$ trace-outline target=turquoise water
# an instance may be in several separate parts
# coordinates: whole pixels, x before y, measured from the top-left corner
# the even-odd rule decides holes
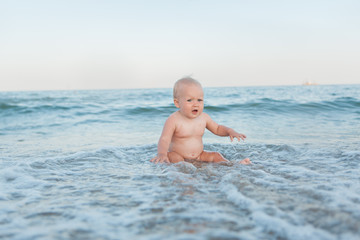
[[[172,89],[101,90],[93,91],[0,92],[0,239],[256,239],[358,239],[360,232],[360,85],[343,85],[339,86],[313,86],[205,88],[205,111],[217,122],[233,128],[247,135],[247,141],[239,143],[231,143],[228,138],[217,137],[207,132],[204,136],[205,149],[219,151],[232,162],[249,156],[253,162],[252,166],[180,163],[171,165],[154,165],[148,161],[156,154],[156,144],[167,116],[177,110],[172,104]]]

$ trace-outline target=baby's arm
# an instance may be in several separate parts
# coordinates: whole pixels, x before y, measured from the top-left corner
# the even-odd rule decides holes
[[[243,134],[239,133],[232,129],[222,125],[217,124],[216,122],[211,119],[209,115],[205,114],[206,120],[206,128],[212,132],[213,133],[219,136],[229,136],[232,142],[234,138],[237,138],[240,142],[240,139],[245,140],[246,136]],[[245,158],[238,163],[242,164],[246,164],[244,165],[250,164],[252,163],[249,158]]]
[[[239,133],[232,129],[222,125],[218,125],[218,132],[221,133],[216,135],[222,136],[229,136],[232,142],[235,137],[236,139],[237,137],[238,141],[243,140],[245,140],[246,136],[245,134]],[[224,135],[223,134],[224,132]]]
[[[216,135],[221,136],[229,136],[232,142],[234,138],[236,138],[240,141],[241,139],[245,141],[246,135],[242,134],[237,132],[231,128],[227,127],[226,126],[217,124],[216,122],[212,120],[210,116],[207,114],[205,114],[206,118],[206,128]]]
[[[156,163],[170,163],[168,156],[168,151],[175,128],[175,123],[174,119],[171,115],[166,121],[164,125],[164,127],[162,133],[158,142],[158,151],[157,156],[151,159],[150,161]]]

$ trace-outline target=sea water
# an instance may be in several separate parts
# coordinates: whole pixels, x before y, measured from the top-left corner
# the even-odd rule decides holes
[[[207,131],[204,136],[205,150],[220,152],[234,164],[228,166],[208,163],[154,164],[148,161],[156,155],[158,139],[167,116],[177,110],[173,104],[171,89],[104,90],[88,91],[0,92],[0,239],[307,239],[360,239],[360,85],[332,86],[237,87],[231,88],[205,88],[205,111],[217,122],[247,135],[246,142],[230,142],[229,138],[215,136]],[[254,164],[247,166],[235,163],[247,156]]]

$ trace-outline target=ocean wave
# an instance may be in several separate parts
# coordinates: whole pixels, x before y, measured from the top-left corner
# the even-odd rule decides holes
[[[158,114],[163,115],[169,115],[178,109],[172,104],[154,106],[144,104],[140,106],[135,104],[119,106],[104,102],[63,102],[59,99],[53,100],[53,103],[47,101],[42,101],[35,103],[28,103],[7,101],[3,99],[0,103],[0,115],[5,116],[10,116],[23,115],[35,113],[41,113],[45,114],[50,113],[71,112],[78,116],[96,114],[112,114],[112,112],[117,112],[122,115],[126,115],[133,116]],[[360,113],[360,100],[352,97],[342,97],[331,100],[302,102],[291,100],[278,100],[270,98],[261,98],[241,103],[235,102],[230,102],[222,104],[205,104],[204,110],[210,114],[233,111],[245,111],[256,115],[256,113],[279,114],[308,114],[332,112],[345,112]]]
[[[50,113],[60,111],[65,111],[72,110],[77,108],[81,108],[81,106],[73,106],[61,105],[57,104],[57,105],[52,104],[44,103],[33,105],[29,105],[18,103],[20,104],[2,103],[0,101],[0,114],[5,115],[3,116],[10,115],[24,115],[34,113]]]
[[[255,114],[257,113],[280,114],[308,114],[334,112],[350,112],[359,113],[360,100],[349,97],[338,98],[331,101],[309,102],[298,102],[290,100],[279,100],[268,98],[264,98],[243,103],[231,103],[220,105],[215,105],[205,104],[204,111],[210,114],[213,113],[219,113],[233,111],[244,111]],[[126,114],[133,115],[167,114],[170,114],[178,109],[172,105],[168,105],[164,106],[144,106],[140,107],[136,106],[130,106],[125,110]]]
[[[143,107],[136,106],[132,106],[125,109],[125,113],[131,115],[142,115],[161,114],[169,114],[175,111],[176,111],[176,107],[172,105],[167,105],[165,106],[141,106]]]
[[[268,98],[264,98],[253,101],[242,103],[232,103],[225,105],[206,105],[204,110],[211,112],[222,112],[238,110],[238,111],[257,112],[263,112],[275,114],[300,113],[307,113],[309,114],[325,112],[332,112],[336,111],[343,112],[358,112],[360,105],[360,100],[350,97],[345,97],[343,98],[338,98],[331,101],[309,102],[298,102],[291,100],[279,100]]]
[[[0,110],[4,110],[16,108],[19,106],[7,103],[1,103],[0,101]]]

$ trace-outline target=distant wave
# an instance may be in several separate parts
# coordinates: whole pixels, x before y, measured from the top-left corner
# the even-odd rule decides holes
[[[11,104],[3,103],[0,102],[0,110],[4,110],[16,108],[19,106]]]
[[[255,114],[258,112],[265,112],[271,114],[290,114],[305,113],[309,114],[331,112],[352,112],[359,113],[360,101],[354,98],[348,97],[338,98],[333,101],[309,102],[304,103],[287,100],[278,100],[267,98],[257,99],[259,100],[243,103],[233,103],[221,105],[205,105],[204,111],[210,114],[213,113],[218,113],[232,111],[242,111],[251,112]],[[135,115],[154,115],[152,114],[168,115],[177,110],[176,106],[170,105],[164,106],[130,106],[124,109],[124,114]]]
[[[267,98],[263,98],[255,101],[243,103],[233,103],[222,105],[205,105],[204,111],[208,112],[209,114],[221,112],[234,111],[266,112],[274,114],[297,113],[307,113],[309,114],[322,112],[343,111],[351,112],[354,111],[359,113],[360,101],[354,98],[348,97],[338,98],[333,101],[309,102],[301,103],[293,101],[287,100],[283,100],[281,101],[273,99]],[[155,114],[164,113],[169,114],[177,110],[173,105],[167,105],[169,106],[145,107],[135,107],[126,109],[126,113],[131,114],[139,115],[148,114]]]
[[[269,98],[264,98],[243,103],[232,103],[221,105],[205,105],[205,111],[210,114],[213,113],[232,111],[262,112],[272,114],[305,113],[309,114],[325,112],[331,112],[335,111],[342,112],[351,112],[360,113],[359,109],[360,105],[360,100],[350,97],[341,97],[331,101],[309,102],[297,102],[289,100],[277,100]],[[171,104],[162,106],[141,106],[131,105],[114,108],[108,107],[106,103],[100,104],[82,104],[78,103],[68,104],[52,104],[40,102],[39,104],[27,105],[20,103],[14,103],[0,102],[0,115],[20,115],[39,112],[45,113],[64,112],[72,112],[78,116],[84,115],[105,114],[110,114],[115,111],[118,115],[151,115],[153,114],[168,115],[177,110],[177,108]]]
[[[143,107],[138,107],[138,106],[125,109],[125,113],[132,115],[137,115],[156,114],[162,113],[166,114],[170,114],[172,112],[176,111],[176,107],[171,105],[166,105],[168,106],[159,106],[155,107],[151,106]]]
[[[209,105],[205,107],[205,110],[209,112],[221,112],[238,110],[242,111],[243,110],[255,112],[265,112],[274,114],[297,113],[307,113],[309,114],[321,112],[344,111],[354,111],[360,113],[358,109],[360,106],[360,101],[354,98],[348,97],[338,98],[333,101],[309,102],[301,103],[293,101],[288,100],[284,100],[280,101],[275,99],[263,98],[256,101],[244,103],[236,103],[225,105]]]
[[[12,104],[0,103],[0,110],[11,110],[24,113],[27,113],[41,110],[44,111],[68,110],[73,108],[72,106],[68,106],[50,105],[49,104],[43,105],[30,106],[16,105]]]

